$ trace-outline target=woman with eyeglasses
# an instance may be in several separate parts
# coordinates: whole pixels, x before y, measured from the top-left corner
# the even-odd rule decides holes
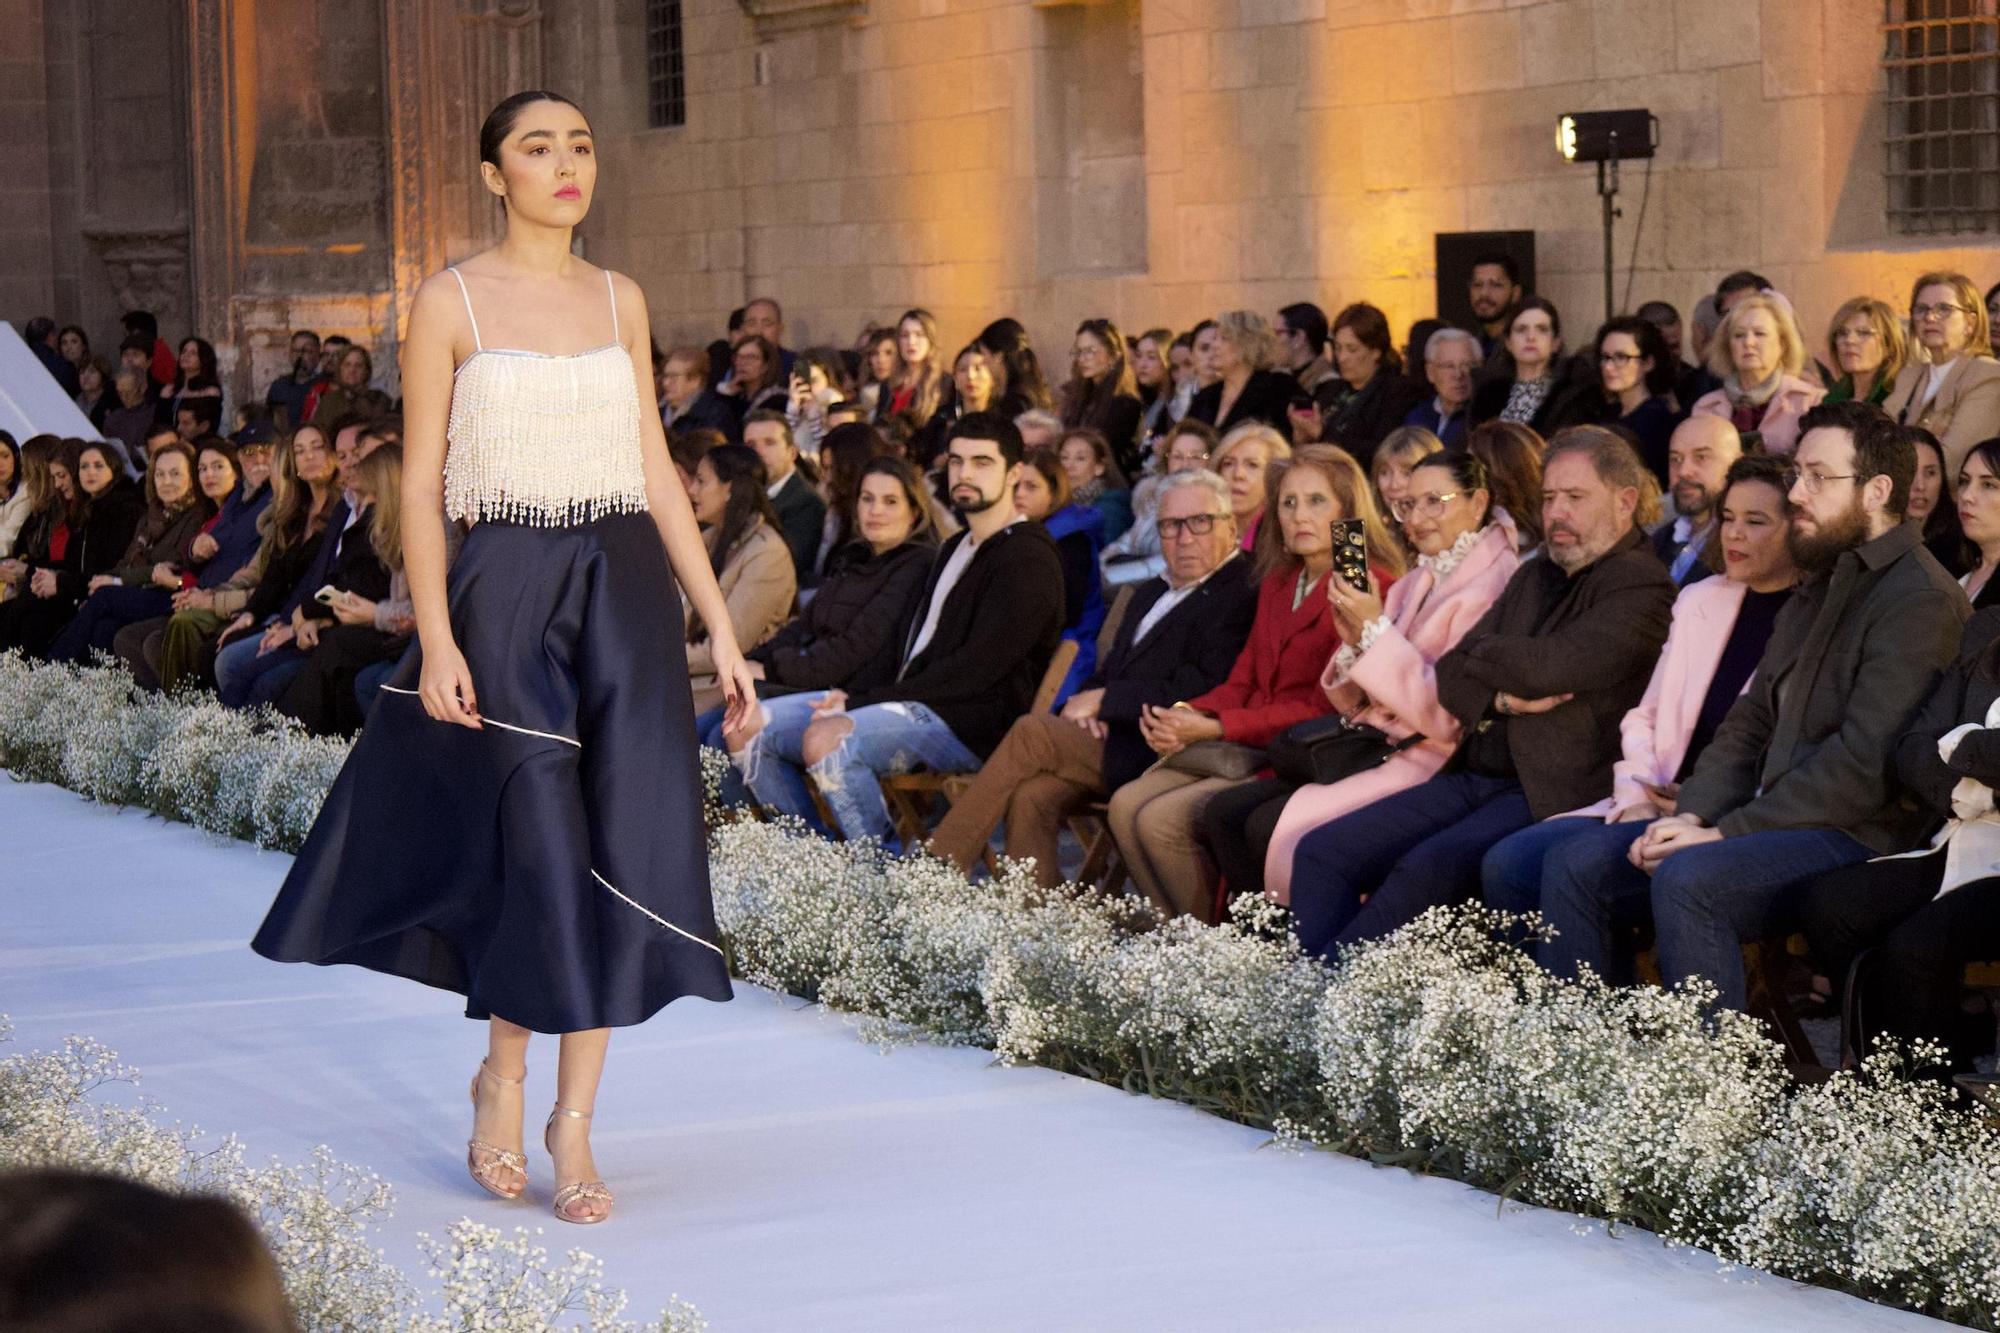
[[[1867,297],[1856,297],[1842,304],[1830,323],[1827,346],[1837,373],[1824,400],[1830,402],[1856,400],[1880,406],[1887,398],[1909,358],[1909,345],[1902,322],[1886,303]]]
[[[1579,958],[1629,968],[1630,958],[1614,946],[1616,921],[1602,918],[1603,900],[1574,903],[1553,898],[1575,879],[1563,871],[1580,856],[1621,855],[1652,821],[1675,813],[1680,783],[1750,682],[1782,607],[1791,599],[1798,574],[1787,548],[1789,476],[1785,460],[1749,455],[1730,466],[1718,509],[1722,577],[1692,582],[1677,597],[1669,636],[1646,693],[1621,723],[1623,757],[1613,766],[1613,793],[1590,807],[1530,825],[1495,844],[1481,863],[1484,895],[1488,905],[1514,912],[1538,911],[1567,923],[1554,957],[1546,945],[1538,949],[1544,964],[1569,972],[1563,961]],[[1643,899],[1629,905],[1635,921],[1644,920],[1648,909]]]
[[[1262,890],[1281,903],[1289,903],[1294,852],[1301,837],[1313,828],[1433,777],[1456,746],[1460,725],[1437,701],[1434,665],[1491,606],[1520,564],[1509,533],[1494,522],[1486,467],[1469,454],[1436,452],[1412,467],[1404,494],[1392,504],[1393,514],[1415,556],[1414,569],[1387,589],[1357,589],[1331,574],[1326,589],[1340,641],[1319,682],[1332,708],[1397,740],[1417,735],[1423,738],[1380,765],[1332,783],[1296,785],[1276,778],[1219,795],[1205,811],[1204,838],[1233,894]]]
[[[1678,366],[1657,326],[1638,317],[1620,316],[1601,326],[1596,339],[1594,359],[1605,404],[1603,422],[1628,432],[1637,444],[1642,459],[1665,487],[1670,437],[1683,415],[1672,397]]]
[[[1162,541],[1156,522],[1160,484],[1167,475],[1206,468],[1219,439],[1212,427],[1197,421],[1182,421],[1171,427],[1154,451],[1152,468],[1136,485],[1132,494],[1133,523],[1123,534],[1106,545],[1100,557],[1100,567],[1107,591],[1165,574],[1166,563]]]
[[[1882,407],[1898,423],[1923,427],[1937,436],[1944,448],[1948,475],[1955,475],[1974,444],[2000,434],[2000,361],[1993,357],[1986,306],[1970,279],[1961,273],[1935,272],[1922,275],[1914,284],[1910,311],[1913,336],[1924,357],[1904,367]]]

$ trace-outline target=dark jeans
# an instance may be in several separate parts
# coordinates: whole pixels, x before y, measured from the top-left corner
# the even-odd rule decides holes
[[[1740,945],[1785,933],[1783,892],[1791,883],[1866,859],[1871,850],[1843,832],[1825,829],[1777,830],[1746,834],[1694,846],[1667,857],[1649,877],[1625,858],[1630,845],[1648,826],[1634,823],[1626,837],[1575,838],[1553,851],[1544,870],[1542,911],[1559,934],[1539,955],[1553,973],[1573,977],[1585,963],[1601,974],[1610,965],[1612,921],[1650,900],[1661,976],[1670,985],[1694,975],[1715,983],[1721,1005],[1740,1010],[1746,1005],[1747,986]]]
[[[1623,894],[1600,890],[1612,868],[1648,826],[1645,821],[1609,825],[1600,819],[1578,817],[1542,821],[1503,840],[1488,853],[1481,868],[1487,905],[1511,912],[1539,912],[1558,933],[1555,940],[1529,947],[1543,966],[1560,975],[1574,977],[1585,963],[1599,976],[1617,985],[1632,981],[1632,957],[1622,943],[1630,926],[1648,919],[1650,883],[1643,878],[1635,885],[1620,877],[1610,886]],[[1577,876],[1566,873],[1572,861],[1590,868]],[[1587,891],[1576,895],[1567,889],[1573,882],[1585,885]]]
[[[1264,892],[1264,862],[1276,825],[1297,785],[1284,780],[1274,778],[1249,782],[1218,793],[1204,808],[1199,832],[1220,873],[1226,892],[1231,896]]]
[[[1295,927],[1306,952],[1324,957],[1343,944],[1379,937],[1405,925],[1430,907],[1467,901],[1478,896],[1481,859],[1496,842],[1533,821],[1527,800],[1518,782],[1461,772],[1444,774],[1315,829],[1301,840],[1295,852],[1292,897]]]
[[[1863,862],[1793,885],[1787,896],[1787,909],[1808,938],[1814,956],[1838,986],[1845,985],[1856,956],[1863,956],[1851,996],[1859,1054],[1868,1052],[1877,1036],[1940,1041],[1950,1049],[1952,1070],[1963,1073],[1992,1046],[1992,1027],[1985,1023],[1979,1039],[1969,1039],[1959,1013],[1963,967],[1970,962],[2000,959],[2000,878],[1977,879],[1938,897],[1946,856],[1939,854]]]
[[[170,614],[172,610],[172,592],[153,586],[137,587],[114,585],[103,587],[88,596],[66,628],[58,635],[48,651],[49,660],[59,662],[88,662],[94,650],[110,654],[117,631],[129,624]]]

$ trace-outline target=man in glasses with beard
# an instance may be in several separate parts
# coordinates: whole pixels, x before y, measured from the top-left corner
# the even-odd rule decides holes
[[[1635,839],[1623,863],[1563,868],[1571,910],[1549,913],[1559,936],[1540,954],[1553,971],[1570,974],[1609,951],[1609,925],[1650,897],[1661,975],[1672,984],[1694,976],[1715,984],[1721,1005],[1742,1010],[1747,998],[1740,944],[1786,933],[1782,892],[1792,883],[1863,860],[1916,847],[1927,819],[1897,788],[1891,751],[1910,719],[1955,656],[1969,607],[1963,593],[1902,520],[1917,460],[1910,442],[1878,409],[1852,401],[1815,407],[1805,416],[1791,470],[1789,550],[1805,581],[1778,619],[1758,670],[1681,787],[1676,813],[1653,822]]]
[[[318,334],[310,330],[293,331],[290,340],[292,371],[272,381],[267,391],[266,401],[273,422],[282,430],[294,429],[305,422],[305,405],[313,390],[325,378],[321,371],[322,344]]]

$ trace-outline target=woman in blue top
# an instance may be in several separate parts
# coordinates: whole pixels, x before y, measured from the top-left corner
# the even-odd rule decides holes
[[[1059,459],[1069,484],[1071,503],[1096,509],[1104,521],[1104,541],[1117,541],[1135,522],[1132,490],[1116,460],[1104,434],[1094,428],[1080,427],[1067,430],[1059,442]]]
[[[1059,454],[1045,448],[1028,452],[1014,494],[1016,508],[1029,520],[1041,522],[1057,545],[1064,571],[1065,607],[1063,638],[1078,643],[1078,653],[1052,705],[1058,709],[1095,669],[1097,637],[1107,615],[1097,561],[1105,543],[1105,523],[1101,511],[1074,500]]]

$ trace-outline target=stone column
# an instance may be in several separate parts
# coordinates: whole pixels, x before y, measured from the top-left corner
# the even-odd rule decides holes
[[[243,95],[240,36],[247,13],[238,0],[188,0],[189,133],[192,288],[194,330],[214,342],[224,361],[219,370],[239,402],[244,391],[232,354],[237,342],[231,298],[238,288],[242,258],[242,164],[239,158],[239,98]]]

